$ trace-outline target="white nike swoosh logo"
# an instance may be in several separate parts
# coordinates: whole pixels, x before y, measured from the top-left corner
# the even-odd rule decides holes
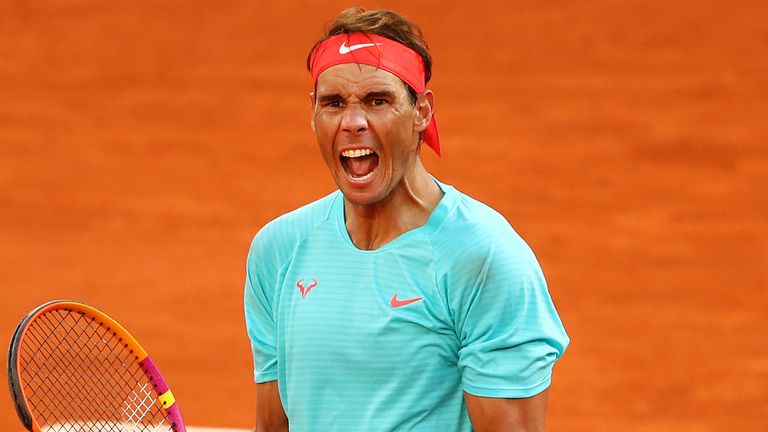
[[[339,54],[343,55],[351,52],[358,49],[380,45],[382,44],[380,43],[369,43],[357,44],[349,46],[346,45],[346,41],[344,41],[342,45],[339,48]]]

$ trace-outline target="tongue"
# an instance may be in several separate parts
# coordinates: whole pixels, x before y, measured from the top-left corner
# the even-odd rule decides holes
[[[347,158],[347,166],[350,174],[355,177],[363,177],[373,171],[378,164],[378,156],[374,154],[364,156],[351,158]]]

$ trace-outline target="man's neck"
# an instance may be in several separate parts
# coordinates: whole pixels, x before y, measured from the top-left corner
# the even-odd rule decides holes
[[[375,250],[385,245],[401,235],[407,232],[425,225],[444,193],[421,165],[415,175],[403,179],[403,184],[395,190],[384,200],[378,203],[370,205],[355,205],[345,200],[345,209],[346,227],[353,242],[360,250]]]

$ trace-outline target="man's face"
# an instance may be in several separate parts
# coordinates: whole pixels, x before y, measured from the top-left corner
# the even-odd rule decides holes
[[[421,113],[411,102],[404,83],[396,76],[386,71],[368,65],[342,64],[330,68],[319,75],[316,85],[316,92],[312,97],[314,108],[312,123],[323,157],[335,181],[347,200],[355,204],[373,204],[381,202],[402,186],[403,179],[413,168],[418,156],[418,134],[426,128],[423,108]]]

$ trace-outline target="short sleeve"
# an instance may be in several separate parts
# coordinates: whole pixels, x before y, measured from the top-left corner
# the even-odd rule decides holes
[[[277,360],[275,316],[273,306],[277,275],[280,264],[274,262],[274,256],[269,251],[268,236],[263,229],[253,240],[247,259],[244,299],[245,317],[246,325],[253,355],[254,367],[254,378],[257,383],[277,380]]]
[[[563,354],[569,341],[549,294],[543,274],[532,251],[513,231],[509,236],[497,237],[492,245],[478,249],[453,269],[457,275],[452,281],[459,286],[450,287],[449,307],[452,312],[459,342],[459,366],[464,390],[471,394],[484,397],[515,398],[531,397],[543,391],[550,385],[553,365]]]

